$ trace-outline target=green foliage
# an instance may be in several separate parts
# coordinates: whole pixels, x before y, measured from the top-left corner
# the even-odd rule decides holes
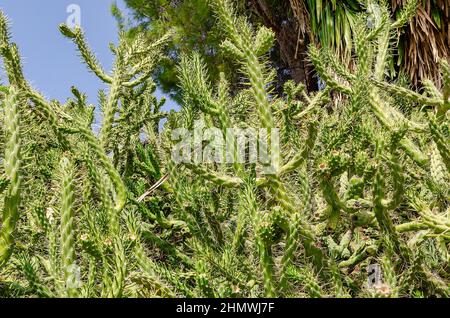
[[[156,78],[159,85],[163,90],[170,93],[176,99],[180,97],[176,67],[182,54],[185,54],[193,50],[197,51],[204,57],[213,78],[218,78],[220,72],[226,72],[232,74],[236,69],[224,55],[220,49],[221,37],[211,9],[208,4],[208,0],[190,0],[176,1],[158,0],[154,1],[132,0],[125,1],[129,7],[133,9],[140,24],[137,31],[142,33],[151,38],[157,38],[165,34],[166,30],[173,30],[174,35],[166,47],[165,50],[167,56],[161,62],[156,72]]]
[[[61,33],[74,41],[87,67],[109,86],[109,91],[99,93],[99,108],[104,114],[99,136],[92,131],[93,107],[86,104],[86,96],[73,87],[74,96],[64,104],[47,100],[24,80],[18,49],[10,40],[5,17],[0,13],[0,51],[8,78],[8,86],[0,87],[3,166],[1,171],[2,207],[0,253],[0,295],[10,297],[363,297],[449,296],[449,167],[448,120],[450,69],[442,62],[443,89],[428,82],[422,95],[403,86],[401,82],[387,83],[384,77],[390,55],[389,33],[404,23],[404,17],[393,23],[383,6],[376,24],[368,26],[366,13],[356,16],[352,39],[356,54],[355,65],[349,70],[327,48],[310,47],[310,57],[327,87],[315,94],[306,94],[305,87],[288,81],[281,96],[274,94],[274,73],[267,61],[267,53],[274,41],[274,32],[264,27],[255,30],[235,9],[229,0],[210,0],[210,7],[223,33],[223,47],[232,52],[245,84],[239,90],[230,85],[225,73],[212,77],[198,52],[184,53],[177,68],[183,99],[181,111],[168,113],[160,111],[163,103],[153,96],[155,86],[150,75],[161,59],[167,36],[151,43],[141,33],[129,34],[122,24],[119,45],[113,49],[117,60],[111,73],[102,69],[87,45],[81,30],[60,26]],[[216,127],[224,139],[230,138],[227,128],[279,129],[281,144],[270,149],[268,161],[252,162],[238,151],[238,140],[231,141],[231,163],[173,162],[172,151],[177,148],[170,135],[178,128],[203,130]],[[368,287],[365,267],[378,263],[382,271],[381,281]]]

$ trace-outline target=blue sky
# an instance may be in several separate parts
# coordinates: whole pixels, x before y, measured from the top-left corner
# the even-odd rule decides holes
[[[80,59],[73,43],[62,36],[57,28],[59,24],[65,22],[70,15],[67,11],[68,5],[75,4],[80,7],[81,19],[81,26],[85,32],[89,45],[96,54],[102,65],[108,71],[112,69],[113,57],[108,46],[109,42],[117,43],[117,35],[116,22],[110,12],[111,3],[116,3],[122,9],[127,10],[123,0],[0,0],[0,8],[9,17],[12,36],[12,40],[18,44],[23,59],[25,75],[32,85],[50,99],[57,99],[63,102],[71,96],[70,87],[74,85],[88,95],[88,101],[93,104],[97,104],[97,90],[105,87],[99,79],[89,72],[84,64],[80,63]],[[174,107],[173,102],[167,102],[166,108]],[[3,71],[0,71],[0,79],[4,81]],[[157,96],[162,96],[158,91]]]

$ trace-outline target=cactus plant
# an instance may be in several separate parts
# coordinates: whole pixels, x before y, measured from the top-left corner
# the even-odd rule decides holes
[[[376,11],[372,1],[366,13],[356,16],[353,37],[355,52],[354,65],[349,67],[327,49],[310,46],[309,57],[325,87],[319,92],[307,94],[303,86],[288,81],[280,93],[273,89],[274,71],[266,59],[274,40],[274,32],[264,27],[254,29],[244,18],[237,15],[231,0],[209,0],[223,34],[223,53],[241,66],[242,85],[231,88],[223,72],[216,84],[210,81],[201,53],[187,52],[179,59],[178,74],[183,95],[180,111],[163,112],[164,100],[157,100],[152,75],[160,60],[168,36],[152,41],[143,31],[129,32],[121,25],[118,45],[111,48],[116,59],[111,73],[103,69],[88,45],[82,29],[60,25],[61,33],[74,42],[87,68],[109,87],[99,92],[98,106],[87,105],[87,97],[74,86],[68,102],[49,101],[28,83],[23,73],[18,47],[11,40],[5,16],[0,12],[0,52],[9,84],[0,86],[3,167],[0,171],[0,195],[3,199],[0,233],[0,283],[18,280],[15,289],[22,296],[65,297],[402,297],[418,294],[448,296],[449,277],[448,264],[450,235],[448,114],[450,102],[450,69],[446,61],[441,62],[442,89],[425,80],[423,94],[412,90],[400,81],[391,81],[386,77],[393,32],[412,17],[416,1],[412,1],[394,22],[381,1]],[[222,140],[230,151],[214,153],[214,160],[176,160],[177,151],[189,149],[200,158],[216,149]],[[364,267],[379,263],[382,272],[380,283],[369,287]],[[235,137],[234,132],[249,133],[263,133],[256,144]],[[102,112],[103,119],[98,136],[92,128],[95,108]],[[251,147],[263,155],[252,160]],[[3,291],[0,284],[0,294],[12,292],[12,286]]]

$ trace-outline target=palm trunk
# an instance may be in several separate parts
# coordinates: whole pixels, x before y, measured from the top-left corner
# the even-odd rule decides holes
[[[288,69],[291,77],[297,83],[302,83],[306,86],[308,91],[313,91],[317,90],[317,82],[313,76],[313,68],[311,64],[307,63],[307,55],[308,37],[306,33],[298,32],[299,28],[295,20],[288,17],[288,9],[275,11],[269,6],[265,0],[252,0],[251,4],[256,13],[262,20],[265,26],[272,29],[275,33],[276,39],[278,43],[280,51],[280,55],[282,60]]]

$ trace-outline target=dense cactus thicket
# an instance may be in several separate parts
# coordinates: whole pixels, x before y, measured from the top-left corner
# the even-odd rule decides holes
[[[310,47],[309,57],[326,88],[314,94],[307,94],[304,87],[287,81],[282,97],[271,90],[275,74],[265,59],[274,42],[274,34],[267,28],[252,29],[243,17],[236,16],[229,0],[210,1],[224,38],[222,48],[240,66],[242,90],[231,89],[223,75],[218,83],[211,83],[200,55],[194,52],[181,56],[178,72],[184,99],[180,112],[161,112],[164,101],[154,98],[155,85],[150,77],[162,56],[161,51],[168,37],[152,43],[141,33],[121,33],[118,45],[111,48],[115,58],[113,71],[107,74],[88,47],[81,29],[60,25],[61,34],[73,41],[88,69],[110,87],[99,93],[99,110],[103,114],[100,131],[92,130],[95,106],[87,104],[85,95],[72,86],[73,96],[64,104],[47,100],[24,79],[18,47],[11,40],[5,15],[0,14],[0,50],[8,80],[0,89],[1,113],[1,172],[0,295],[4,297],[431,297],[448,297],[450,293],[450,229],[449,186],[450,156],[448,113],[450,105],[450,67],[447,61],[441,61],[442,87],[425,80],[422,92],[411,91],[402,81],[388,82],[385,78],[393,34],[414,15],[415,5],[407,5],[395,21],[382,4],[368,4],[366,13],[356,17],[353,38],[355,60],[350,70],[326,48]],[[176,162],[171,159],[178,142],[172,138],[173,129],[203,130],[216,127],[226,140],[231,127],[279,130],[280,145],[271,148],[269,161],[253,163],[238,159],[237,140],[231,143],[231,162]]]

